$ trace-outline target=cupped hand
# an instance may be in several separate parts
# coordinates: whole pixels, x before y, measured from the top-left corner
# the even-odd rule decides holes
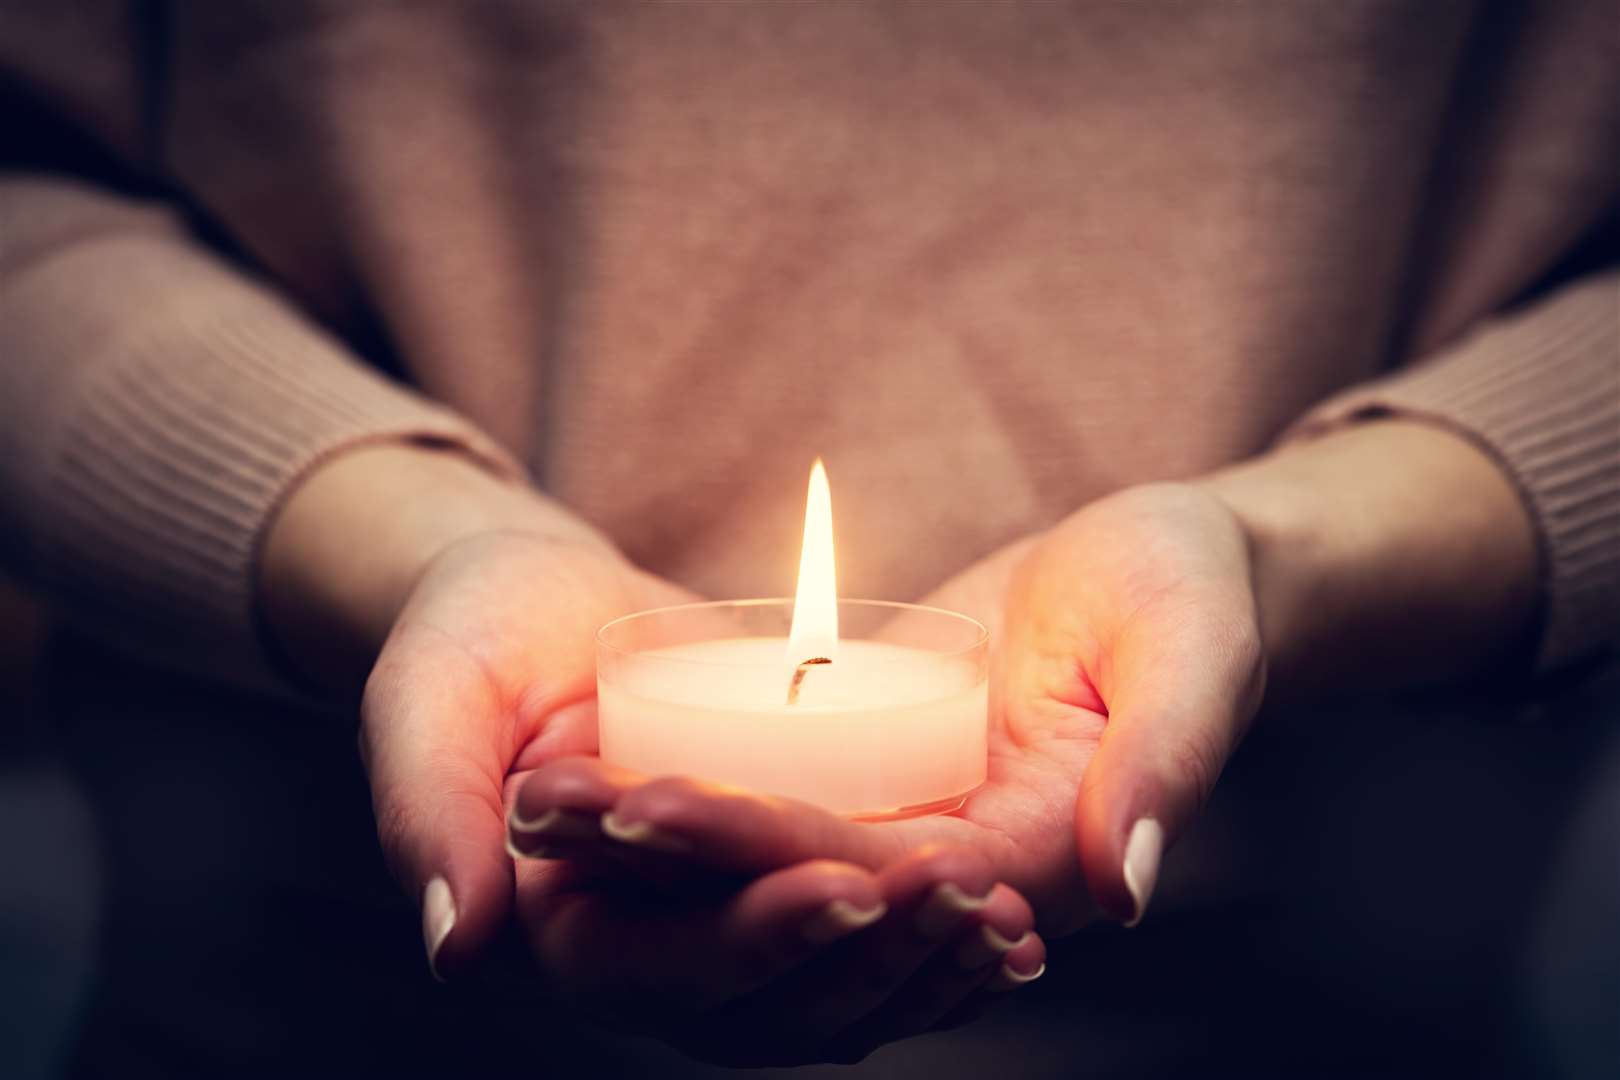
[[[526,862],[516,871],[516,914],[543,984],[554,997],[642,1033],[657,1034],[696,1055],[743,1065],[859,1055],[877,1043],[950,1021],[978,996],[1017,984],[1017,974],[997,975],[1006,962],[1037,971],[1045,956],[1028,903],[992,876],[987,861],[973,853],[934,849],[878,869],[826,858],[797,861],[762,875],[724,877],[673,866],[665,876],[603,873],[588,860]],[[448,547],[428,565],[396,620],[365,690],[362,733],[382,844],[402,880],[421,893],[427,949],[436,972],[451,978],[475,966],[513,911],[514,870],[506,846],[503,797],[541,762],[595,751],[594,629],[617,614],[691,599],[678,588],[636,569],[602,546],[509,530],[474,535]],[[570,830],[598,833],[598,820],[561,821],[549,827],[563,846]],[[519,832],[518,854],[534,852],[534,835]]]
[[[423,904],[423,929],[430,962],[442,978],[470,966],[510,918],[515,876],[505,846],[505,792],[509,776],[550,755],[595,751],[593,631],[616,615],[691,599],[683,590],[635,568],[605,544],[515,529],[477,532],[443,547],[420,574],[394,622],[366,684],[362,706],[361,746],[370,779],[380,841],[394,873]]]
[[[518,798],[513,836],[516,845],[549,846],[548,830],[607,815],[605,829],[577,828],[562,850],[579,863],[596,860],[668,875],[672,864],[725,875],[761,876],[819,859],[880,872],[938,844],[982,857],[987,875],[1030,900],[1043,933],[1063,933],[1104,912],[1128,923],[1140,919],[1153,890],[1162,853],[1195,814],[1258,706],[1265,682],[1265,663],[1249,546],[1239,520],[1217,496],[1190,484],[1133,488],[1096,502],[1046,531],[996,553],[943,586],[927,602],[973,614],[990,625],[994,641],[989,777],[956,814],[875,824],[853,823],[806,805],[683,779],[629,777],[585,756],[551,762],[528,778]]]

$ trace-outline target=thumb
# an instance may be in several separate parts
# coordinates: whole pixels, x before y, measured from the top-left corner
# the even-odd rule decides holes
[[[1143,916],[1157,881],[1162,854],[1187,826],[1208,795],[1259,703],[1264,684],[1263,652],[1250,601],[1238,600],[1222,604],[1183,603],[1162,614],[1145,611],[1132,620],[1129,636],[1118,643],[1103,693],[1109,716],[1099,746],[1082,779],[1076,807],[1076,837],[1082,868],[1094,900],[1106,911],[1133,927]]]
[[[394,874],[421,906],[424,943],[430,968],[441,981],[467,971],[481,950],[495,938],[507,920],[513,892],[513,866],[505,850],[502,784],[510,748],[501,746],[512,726],[503,719],[505,704],[473,659],[434,633],[402,627],[385,647],[368,682],[362,712],[362,749],[370,779],[380,844]]]

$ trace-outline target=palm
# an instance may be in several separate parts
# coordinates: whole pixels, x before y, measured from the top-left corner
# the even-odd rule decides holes
[[[1165,485],[1134,490],[1095,504],[1043,534],[1007,546],[940,588],[927,602],[972,614],[991,627],[995,648],[988,780],[954,818],[931,818],[886,825],[907,845],[933,840],[973,843],[991,855],[1003,878],[1030,898],[1049,930],[1069,930],[1091,913],[1076,852],[1075,811],[1078,790],[1108,725],[1109,699],[1143,678],[1156,678],[1187,639],[1195,650],[1215,647],[1215,640],[1198,641],[1213,628],[1253,623],[1253,607],[1241,534],[1223,505],[1190,489]]]
[[[1051,932],[1069,931],[1092,915],[1077,855],[1074,823],[1077,792],[1107,727],[1108,707],[1099,687],[1121,650],[1162,633],[1189,606],[1206,602],[1199,595],[1204,582],[1229,570],[1210,558],[1208,510],[1179,489],[1146,489],[1102,501],[1051,529],[1004,547],[943,585],[924,602],[973,615],[990,628],[994,645],[989,777],[955,817],[933,817],[884,825],[901,843],[952,842],[971,844],[990,855],[1003,878],[1029,898]]]
[[[425,683],[430,672],[435,690],[451,699],[466,738],[477,744],[497,736],[502,778],[534,740],[593,739],[587,725],[569,723],[567,706],[587,700],[594,689],[594,628],[623,613],[693,599],[686,591],[636,569],[606,549],[515,532],[483,535],[446,551],[427,571],[401,616],[379,666],[409,662]]]
[[[517,533],[495,533],[450,549],[432,565],[400,619],[401,628],[422,627],[441,632],[447,644],[476,658],[496,690],[515,698],[534,691],[561,693],[560,682],[576,690],[582,677],[594,676],[593,632],[602,623],[625,612],[692,599],[689,593],[637,569],[604,548]]]
[[[971,615],[990,628],[995,650],[987,780],[954,815],[926,817],[868,826],[892,835],[897,846],[908,850],[932,843],[965,845],[988,855],[999,876],[1031,900],[1044,928],[1068,930],[1084,919],[1087,908],[1075,900],[1086,896],[1074,850],[1072,825],[1076,790],[1105,724],[1105,715],[1093,708],[1048,698],[1020,682],[1008,683],[1013,674],[1005,656],[1007,620],[1020,618],[1014,586],[1042,537],[1031,537],[1002,549],[937,589],[923,602]]]
[[[1095,750],[1103,718],[1078,709],[1066,733],[1054,731],[1049,741],[1020,745],[1001,724],[991,730],[989,769],[987,783],[974,792],[956,815],[930,817],[870,826],[893,834],[898,847],[910,851],[927,844],[950,844],[972,848],[988,856],[999,878],[1023,894],[1035,908],[1045,932],[1064,932],[1084,921],[1088,908],[1074,847],[1072,823],[1077,785]]]

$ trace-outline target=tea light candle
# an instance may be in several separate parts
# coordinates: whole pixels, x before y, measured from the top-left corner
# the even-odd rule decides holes
[[[685,605],[632,615],[609,623],[598,634],[599,749],[603,760],[649,775],[685,775],[806,801],[858,818],[896,817],[954,809],[986,777],[987,635],[982,625],[960,614],[912,605],[837,599],[829,491],[824,468],[818,460],[812,473],[796,598]]]

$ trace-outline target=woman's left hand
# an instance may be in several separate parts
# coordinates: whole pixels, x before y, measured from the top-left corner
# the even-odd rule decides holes
[[[1331,682],[1386,686],[1450,680],[1491,669],[1521,647],[1535,608],[1534,538],[1523,505],[1495,462],[1463,439],[1421,424],[1385,420],[1234,467],[1203,482],[1136,487],[1097,501],[1048,530],[996,553],[943,586],[928,601],[975,615],[990,626],[994,641],[988,779],[956,814],[877,824],[855,824],[814,807],[682,779],[633,777],[581,756],[546,762],[520,786],[508,820],[515,851],[559,857],[532,864],[555,880],[599,868],[582,893],[591,897],[628,879],[681,883],[766,881],[819,859],[878,878],[938,849],[982,860],[979,880],[998,882],[1030,903],[1042,934],[1062,934],[1102,914],[1133,924],[1149,905],[1163,853],[1196,813],[1258,708],[1269,678],[1287,692]],[[833,1046],[858,1051],[914,1031],[878,1010],[853,1030],[799,1044],[805,1060]],[[873,985],[884,953],[859,947],[877,928],[852,935],[839,971],[845,986]],[[542,958],[568,955],[546,913],[548,901],[523,908]],[[1009,966],[994,978],[1032,972]],[[983,997],[974,991],[953,1016]]]

